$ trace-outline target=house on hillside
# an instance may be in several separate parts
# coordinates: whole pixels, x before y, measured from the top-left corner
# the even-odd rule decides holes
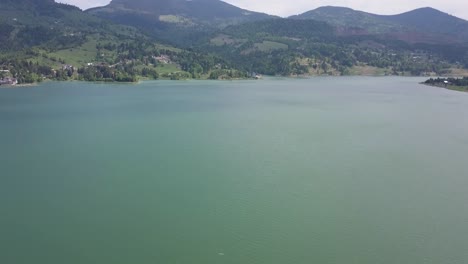
[[[0,79],[0,85],[14,85],[18,84],[18,82],[16,78],[15,78],[5,77],[7,78]]]
[[[162,55],[160,56],[153,56],[153,58],[157,60],[159,62],[165,64],[167,64],[171,63],[171,60],[169,56],[167,55]]]
[[[251,78],[258,79],[256,80],[262,79],[262,75],[258,74],[254,72],[251,73]]]
[[[69,70],[74,71],[74,66],[72,65],[64,64],[66,65],[62,65],[62,70]]]

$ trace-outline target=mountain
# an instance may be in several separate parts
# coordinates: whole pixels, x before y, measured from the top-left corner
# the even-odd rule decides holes
[[[159,39],[173,44],[184,45],[188,43],[196,42],[199,37],[209,31],[215,29],[223,28],[229,25],[237,24],[245,22],[262,20],[274,17],[266,14],[254,12],[242,9],[219,0],[113,0],[107,6],[89,9],[87,13],[119,23],[134,26]]]
[[[176,48],[172,46],[160,44],[138,30],[129,26],[116,24],[84,12],[78,8],[70,5],[56,3],[52,0],[1,0],[0,5],[0,78],[14,78],[20,83],[28,83],[41,81],[45,79],[64,80],[113,81],[134,82],[140,77],[152,79],[160,76],[173,79],[184,78],[208,78],[214,70],[217,76],[228,78],[246,75],[229,67],[226,62],[217,57],[201,52],[194,52]],[[228,72],[229,76],[224,75]]]
[[[464,20],[429,7],[426,7],[407,12],[399,15],[381,16],[382,18],[404,26],[410,28],[425,32],[431,32],[443,34],[455,34],[460,36],[463,40],[468,41],[468,21]]]
[[[270,75],[359,75],[363,74],[378,75],[410,75],[447,74],[453,71],[462,72],[463,67],[468,67],[468,44],[439,42],[418,43],[400,40],[391,35],[391,31],[384,33],[377,31],[373,33],[357,28],[351,28],[353,18],[359,20],[362,25],[372,25],[377,18],[373,15],[354,11],[350,9],[330,8],[333,12],[333,17],[337,17],[342,24],[338,25],[312,19],[272,19],[245,23],[233,25],[213,33],[198,49],[211,52],[223,58],[237,68],[252,72]],[[396,29],[403,27],[388,20],[380,23],[380,28],[375,28],[382,31],[387,30],[383,25]]]
[[[108,18],[114,19],[119,19],[119,16],[128,16],[136,18],[140,18],[144,17],[148,22],[161,22],[178,24],[187,26],[198,25],[221,27],[242,22],[260,20],[268,18],[271,16],[264,14],[250,11],[242,9],[219,0],[113,0],[107,6],[95,8],[88,10],[89,13]]]
[[[329,6],[321,7],[314,10],[309,11],[302,14],[289,17],[292,19],[308,19],[321,21],[326,22],[332,25],[340,27],[359,28],[363,29],[368,30],[368,33],[380,33],[385,30],[385,31],[393,28],[396,26],[394,23],[380,19],[377,15],[351,9],[352,8]]]
[[[76,7],[69,5],[56,3],[52,0],[1,0],[0,5],[0,49],[4,51],[12,51],[30,48],[36,46],[43,46],[50,50],[78,46],[85,41],[87,37],[94,34],[111,35],[129,35],[136,34],[136,30],[132,30],[127,27],[115,25],[91,15],[86,14]]]
[[[458,18],[429,7],[414,10],[404,13],[396,15],[378,15],[341,7],[326,6],[291,17],[293,19],[312,19],[326,22],[337,27],[342,34],[377,35],[386,35],[393,38],[412,43],[455,43],[468,42],[468,21]]]

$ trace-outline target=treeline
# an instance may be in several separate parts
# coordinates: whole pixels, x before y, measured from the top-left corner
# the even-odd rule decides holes
[[[156,45],[146,40],[137,40],[139,41],[125,42],[119,44],[111,43],[98,43],[96,47],[99,53],[104,50],[116,52],[117,56],[113,61],[106,61],[110,63],[121,65],[143,66],[149,69],[165,64],[164,62],[158,61],[158,57],[164,56],[168,58],[169,62],[178,66],[182,72],[170,74],[168,73],[161,77],[173,79],[185,79],[192,78],[196,79],[208,77],[212,71],[227,70],[236,70],[225,60],[213,54],[206,52],[160,48]],[[146,70],[140,74],[145,77],[150,76],[154,76],[154,72],[149,72]],[[236,73],[233,78],[239,78]],[[128,72],[127,68],[124,72]],[[248,75],[245,71],[244,75]]]
[[[142,76],[151,79],[158,79],[159,75],[154,69],[148,68],[137,69],[130,65],[126,66],[120,66],[113,67],[106,65],[91,66],[76,68],[69,66],[65,66],[60,69],[54,69],[49,66],[41,65],[39,63],[25,60],[0,60],[1,69],[2,71],[0,77],[11,77],[16,78],[19,84],[36,83],[41,82],[45,79],[63,81],[70,80],[93,81],[122,82],[134,82],[138,81],[138,76]]]
[[[468,89],[468,77],[464,77],[462,78],[431,78],[426,81],[425,80],[425,84],[439,86],[449,86],[447,85],[454,86],[463,87],[466,89]]]
[[[236,25],[228,27],[220,32],[239,38],[243,38],[251,40],[252,38],[256,38],[268,36],[286,36],[290,38],[311,39],[320,39],[321,41],[335,39],[334,28],[327,23],[313,20],[274,19],[271,19],[269,20],[264,20]]]
[[[94,81],[117,82],[134,82],[138,81],[136,73],[133,69],[131,70],[127,70],[120,68],[112,68],[108,66],[92,66],[88,67],[84,67],[77,70],[77,79],[84,81]]]
[[[136,82],[141,77],[156,80],[154,79],[165,78],[174,80],[185,79],[198,79],[202,78],[211,79],[230,79],[247,78],[249,75],[247,71],[240,71],[229,67],[227,63],[217,57],[212,55],[194,52],[163,49],[158,49],[152,44],[141,42],[125,43],[118,45],[113,43],[103,44],[98,44],[99,52],[105,49],[110,49],[119,50],[116,60],[110,63],[106,62],[95,63],[97,65],[78,66],[68,65],[65,60],[60,58],[50,57],[44,53],[30,52],[25,53],[33,56],[49,60],[54,63],[61,65],[54,69],[50,66],[40,64],[27,59],[0,59],[0,65],[5,71],[8,70],[8,77],[16,77],[19,83],[31,83],[40,82],[45,79],[63,81],[70,80],[93,81],[116,82]],[[177,65],[180,71],[161,74],[157,71],[158,66],[166,64],[155,59],[161,56],[169,59],[169,63]]]
[[[231,63],[235,68],[250,72],[256,72],[268,75],[299,75],[311,72],[322,74],[337,74],[346,75],[353,66],[369,66],[388,69],[391,74],[398,75],[413,75],[417,76],[429,73],[443,74],[447,73],[452,65],[442,57],[423,51],[402,50],[397,48],[388,48],[384,49],[359,47],[355,45],[343,43],[321,43],[305,41],[295,44],[289,43],[287,50],[281,49],[262,51],[257,49],[253,49],[254,43],[261,43],[268,38],[262,38],[253,40],[237,47],[233,46],[210,46],[204,48],[218,55]],[[277,40],[278,43],[287,43]]]
[[[291,75],[312,73],[317,74],[349,74],[351,68],[355,66],[369,66],[385,69],[387,73],[395,75],[425,75],[434,73],[442,75],[448,73],[453,66],[468,68],[468,56],[467,47],[462,45],[453,48],[449,45],[411,44],[381,36],[358,35],[354,36],[343,36],[337,35],[334,28],[325,23],[309,20],[274,19],[232,26],[212,34],[198,49],[213,53],[227,61],[235,68],[272,75]]]
[[[19,84],[41,82],[45,78],[55,78],[55,72],[50,67],[24,60],[0,60],[0,66],[2,70],[2,73],[0,77],[12,77],[16,78]]]

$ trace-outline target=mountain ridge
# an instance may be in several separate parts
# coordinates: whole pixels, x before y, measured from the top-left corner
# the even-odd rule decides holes
[[[125,0],[112,0],[108,5],[89,9],[85,11],[98,16],[103,16],[112,20],[117,16],[121,14],[132,14],[144,16],[148,16],[148,22],[151,18],[155,21],[173,23],[181,22],[185,19],[195,24],[199,24],[210,25],[216,27],[247,21],[259,20],[274,17],[267,14],[246,10],[219,0],[135,0],[131,1]],[[168,19],[168,16],[179,16],[183,18],[180,22],[175,18],[172,20]],[[213,22],[218,22],[218,24],[210,24]]]
[[[402,13],[393,15],[379,15],[344,7],[330,6],[325,6],[290,17],[292,19],[310,19],[322,21],[338,27],[357,28],[361,29],[361,34],[387,34],[404,41],[413,42],[439,42],[468,42],[468,21],[448,14],[436,9],[429,7],[419,8]],[[415,35],[413,40],[407,37],[412,34]]]
[[[269,19],[275,17],[263,13],[259,13],[243,9],[219,0],[135,0],[131,1],[127,0],[113,0],[108,5],[87,10],[84,12],[115,22],[113,23],[123,24],[138,28],[152,37],[171,45],[175,45],[186,48],[190,48],[209,32],[227,27],[227,26],[247,22]]]
[[[219,0],[113,0],[107,5],[86,10],[86,12],[111,21],[136,27],[158,38],[171,44],[183,45],[190,47],[187,43],[195,43],[199,41],[199,36],[204,35],[208,32],[218,29],[222,29],[228,26],[250,22],[272,19],[277,17],[240,8]],[[311,19],[325,22],[335,27],[338,33],[344,35],[373,35],[391,38],[411,43],[461,43],[468,42],[468,21],[456,17],[430,7],[419,8],[395,15],[380,15],[338,6],[324,6],[301,14],[288,17],[288,19]],[[174,39],[183,39],[181,42]]]

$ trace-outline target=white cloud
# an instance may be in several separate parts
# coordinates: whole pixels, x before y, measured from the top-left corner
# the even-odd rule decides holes
[[[364,0],[294,0],[294,2],[286,0],[223,0],[229,3],[247,9],[282,16],[287,16],[302,13],[321,6],[333,5],[334,6],[342,6],[373,13],[382,14],[395,14],[404,12],[421,7],[432,7],[453,15],[466,19],[468,19],[468,1],[464,0],[410,0],[395,0],[391,1],[385,0],[374,1]],[[57,0],[57,1],[69,3],[78,6],[83,9],[85,9],[97,6],[102,6],[108,4],[111,0]]]

